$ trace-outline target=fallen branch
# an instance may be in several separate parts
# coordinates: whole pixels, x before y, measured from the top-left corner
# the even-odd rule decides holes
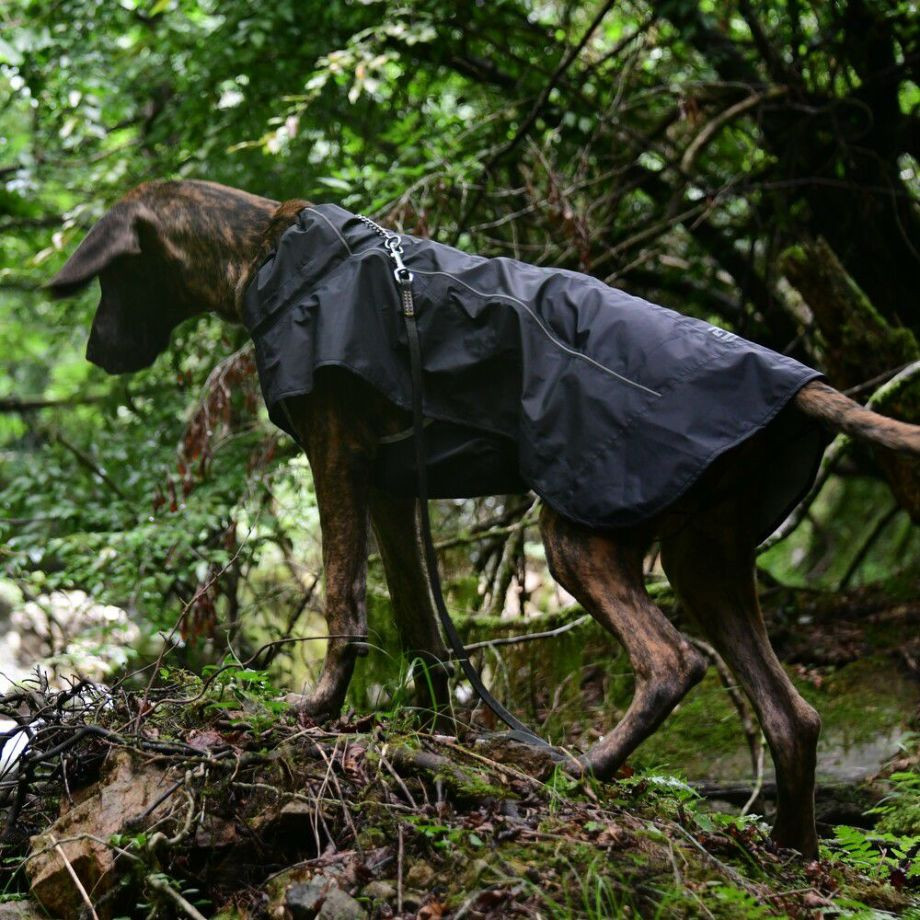
[[[576,604],[551,613],[540,614],[524,620],[516,617],[512,619],[473,613],[456,615],[453,620],[459,629],[474,629],[478,631],[505,631],[511,629],[518,628],[522,625],[544,629],[555,629],[557,624],[564,624],[579,616],[584,612],[580,605]]]
[[[538,521],[538,515],[534,514],[525,517],[513,524],[502,526],[476,532],[472,531],[436,543],[435,548],[439,550],[449,549],[475,542],[485,541],[496,537],[510,535],[527,527],[536,525]]]
[[[18,398],[12,397],[0,399],[0,413],[18,413],[22,414],[39,411],[50,408],[60,408],[81,405],[91,405],[103,402],[110,397],[100,395],[92,395],[88,396],[74,396],[63,398]]]
[[[435,775],[442,779],[447,785],[455,790],[475,788],[475,784],[472,776],[464,771],[453,761],[446,757],[423,750],[414,750],[407,747],[402,746],[386,749],[395,768],[417,774],[426,774]]]

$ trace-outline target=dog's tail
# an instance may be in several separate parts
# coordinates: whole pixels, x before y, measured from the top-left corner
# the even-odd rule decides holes
[[[894,451],[920,455],[920,425],[908,424],[877,413],[861,405],[823,382],[813,381],[804,386],[795,397],[795,404],[803,412],[824,422],[834,429],[845,432],[854,437]]]

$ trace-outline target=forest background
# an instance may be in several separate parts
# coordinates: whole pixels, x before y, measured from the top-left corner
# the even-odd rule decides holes
[[[126,611],[127,621],[100,619],[79,660],[130,671],[167,653],[169,668],[246,661],[269,640],[323,635],[319,521],[307,463],[267,421],[244,332],[205,316],[185,323],[152,369],[110,378],[83,358],[97,291],[55,302],[41,288],[106,208],[137,183],[158,178],[205,178],[280,200],[295,197],[338,203],[395,227],[473,251],[583,271],[636,294],[706,320],[820,368],[833,385],[902,418],[920,423],[920,284],[920,29],[914,0],[626,0],[587,4],[557,0],[350,0],[247,2],[240,0],[5,0],[0,18],[0,626],[12,615],[38,654],[67,656],[54,596]],[[910,813],[896,832],[920,835],[916,775],[919,638],[920,476],[914,466],[838,441],[807,504],[759,560],[772,634],[797,681],[825,714],[826,734],[877,742],[911,752]],[[435,505],[436,527],[453,610],[469,642],[549,630],[555,637],[476,652],[497,692],[554,740],[577,744],[604,730],[630,690],[622,655],[547,578],[530,499],[502,497]],[[645,763],[702,776],[725,745],[747,746],[727,688],[710,674],[698,698],[674,718],[671,747],[653,749]],[[370,562],[371,654],[360,666],[349,703],[359,711],[406,699],[379,559]],[[310,680],[323,649],[320,640],[272,646],[252,680],[287,688]],[[681,618],[652,555],[648,580],[670,615]],[[862,696],[833,708],[855,673],[872,683]],[[909,847],[872,870],[907,876]],[[843,849],[889,852],[857,835]]]

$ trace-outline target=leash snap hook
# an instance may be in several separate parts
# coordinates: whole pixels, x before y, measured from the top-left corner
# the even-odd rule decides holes
[[[394,272],[394,276],[398,284],[403,288],[408,288],[412,283],[414,277],[412,272],[406,267],[402,259],[404,252],[401,242],[401,238],[396,234],[385,239],[384,245],[395,266]]]
[[[404,253],[401,238],[399,235],[393,234],[386,237],[384,241],[384,247],[388,250],[389,254],[395,258],[397,256],[401,257]]]

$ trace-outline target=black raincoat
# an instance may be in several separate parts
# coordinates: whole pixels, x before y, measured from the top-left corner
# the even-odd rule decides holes
[[[711,325],[637,298],[577,272],[537,267],[506,258],[485,259],[432,241],[403,235],[404,261],[412,273],[423,361],[431,495],[457,497],[532,489],[567,518],[601,529],[633,525],[662,510],[679,498],[719,455],[766,427],[771,436],[774,476],[762,485],[761,507],[754,510],[765,537],[812,483],[825,439],[820,429],[796,411],[783,411],[797,391],[820,373],[798,362]],[[405,330],[391,264],[379,236],[350,213],[332,204],[304,209],[245,291],[244,320],[254,341],[262,391],[272,420],[293,435],[280,402],[312,391],[315,371],[324,366],[340,366],[361,377],[397,406],[410,410],[412,393]],[[411,432],[381,444],[377,485],[402,493],[415,490]]]

